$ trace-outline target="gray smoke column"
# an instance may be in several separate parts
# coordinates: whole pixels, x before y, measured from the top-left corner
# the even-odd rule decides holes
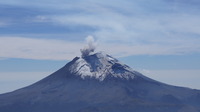
[[[82,54],[82,57],[88,56],[91,52],[94,52],[96,48],[96,44],[94,40],[93,36],[89,36],[85,38],[87,39],[86,40],[87,44],[84,48],[80,50]]]

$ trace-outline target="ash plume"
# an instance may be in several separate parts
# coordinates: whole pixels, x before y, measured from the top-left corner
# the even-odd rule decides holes
[[[82,57],[88,56],[91,52],[94,52],[96,48],[96,44],[94,40],[93,36],[89,36],[85,38],[87,39],[86,40],[87,44],[84,48],[80,50],[82,54]]]

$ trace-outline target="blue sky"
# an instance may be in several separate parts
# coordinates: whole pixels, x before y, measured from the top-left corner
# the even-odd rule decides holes
[[[36,0],[32,1],[22,0],[7,0],[5,1],[0,1],[0,87],[0,93],[10,91],[30,84],[48,75],[63,66],[76,56],[80,56],[80,50],[85,44],[85,39],[88,35],[92,35],[95,39],[97,43],[97,51],[103,51],[115,57],[137,70],[154,79],[170,84],[200,89],[200,84],[197,79],[200,79],[200,21],[200,1],[196,0],[155,0],[151,1],[147,0],[100,0],[75,0],[71,1],[67,0],[59,0],[55,1],[49,0]]]

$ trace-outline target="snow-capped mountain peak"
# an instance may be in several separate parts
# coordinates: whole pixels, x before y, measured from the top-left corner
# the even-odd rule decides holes
[[[75,58],[60,69],[47,77],[29,86],[17,90],[12,92],[0,95],[0,112],[60,112],[130,112],[136,111],[141,112],[200,112],[200,91],[181,87],[172,86],[158,82],[149,78],[144,76],[138,72],[131,70],[131,68],[124,64],[122,64],[116,59],[102,52],[93,54],[86,49],[83,49],[84,55]],[[85,80],[80,80],[81,77]]]
[[[131,68],[124,64],[122,64],[116,59],[111,56],[106,54],[102,52],[98,52],[98,53],[93,54],[83,57],[78,58],[75,62],[70,68],[70,72],[76,74],[76,75],[80,75],[83,79],[86,77],[92,77],[97,79],[101,81],[102,81],[108,76],[119,78],[129,79],[133,79],[134,77],[133,71],[134,72]]]

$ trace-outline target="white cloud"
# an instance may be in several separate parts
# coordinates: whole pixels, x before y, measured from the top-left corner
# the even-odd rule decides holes
[[[80,56],[79,50],[83,45],[82,43],[76,42],[64,41],[53,39],[37,39],[18,37],[1,37],[0,40],[0,57],[9,58],[18,58],[37,59],[43,59],[58,60],[62,60],[71,59],[76,56]]]
[[[69,2],[69,1],[56,2],[50,1],[47,6],[42,7],[42,3],[46,3],[47,1],[43,0],[40,2],[29,2],[22,0],[17,0],[21,2],[11,2],[14,4],[21,4],[27,6],[37,6],[41,8],[48,9],[52,14],[43,13],[30,19],[29,21],[43,22],[47,22],[68,26],[73,26],[74,30],[80,26],[94,27],[95,31],[90,31],[92,36],[96,38],[99,44],[98,49],[109,53],[115,56],[126,56],[142,54],[153,55],[184,54],[183,53],[200,53],[200,37],[199,39],[200,31],[200,16],[194,12],[191,14],[191,6],[181,8],[175,4],[172,5],[165,0],[150,2],[138,0],[132,1],[104,1],[106,0],[98,1],[87,0],[83,2],[82,0]],[[17,37],[0,37],[0,57],[11,58],[13,57],[18,58],[45,59],[55,59],[57,60],[70,59],[80,54],[79,51],[84,45],[80,42],[68,41],[67,38],[63,41],[55,39],[36,39]],[[77,32],[69,32],[71,33],[77,34]],[[51,9],[47,7],[52,5]],[[187,2],[180,4],[187,4]],[[7,3],[9,1],[3,1]]]
[[[0,37],[0,55],[1,59],[6,58],[17,58],[34,59],[38,59],[43,60],[41,59],[50,60],[70,60],[74,58],[76,56],[81,56],[80,50],[84,45],[85,47],[84,42],[71,41],[52,39],[44,39],[17,37]],[[122,57],[134,55],[162,55],[177,54],[181,54],[193,52],[199,52],[199,48],[198,50],[199,45],[195,46],[197,48],[195,49],[191,42],[188,46],[182,45],[177,46],[175,45],[171,45],[167,46],[158,44],[132,44],[120,43],[122,44],[116,43],[110,43],[98,42],[97,50],[95,51],[104,51],[107,53],[117,57]],[[186,42],[189,40],[185,40]]]
[[[161,54],[162,51],[164,55],[165,54],[175,54],[193,52],[200,52],[200,44],[199,46],[200,38],[196,36],[200,34],[200,24],[199,22],[200,16],[188,13],[170,13],[164,14],[146,15],[142,13],[141,15],[136,14],[136,15],[132,14],[128,15],[119,13],[108,8],[100,9],[104,6],[100,6],[96,9],[94,9],[95,13],[88,11],[88,13],[84,13],[67,15],[58,15],[50,17],[56,22],[65,25],[84,25],[96,28],[96,30],[92,34],[100,41],[104,43],[111,43],[115,42],[122,46],[123,46],[129,43],[130,47],[135,46],[139,46],[139,49],[144,50],[150,46],[155,49],[147,49],[145,54],[154,54]],[[160,50],[158,53],[156,50]],[[144,51],[139,51],[142,52]]]
[[[185,54],[193,52],[199,52],[198,46],[195,50],[195,48],[189,48],[193,46],[178,46],[178,47],[175,45],[168,45],[168,46],[156,44],[144,45],[146,44],[137,45],[119,44],[107,43],[109,44],[102,44],[101,47],[98,47],[99,50],[105,51],[115,56],[122,57],[124,57],[134,55],[174,55]],[[196,51],[194,51],[190,50],[192,49]]]
[[[49,18],[43,15],[37,15],[36,17],[31,20],[34,22],[50,22]],[[30,21],[31,19],[30,18],[26,21]]]
[[[176,14],[159,15],[153,16],[149,15],[145,16],[145,15],[141,16],[129,15],[121,15],[120,13],[110,12],[103,12],[105,13],[89,14],[82,14],[68,15],[60,16],[58,15],[51,17],[54,21],[59,22],[61,23],[59,24],[63,24],[70,25],[68,24],[81,25],[86,25],[92,27],[97,27],[98,29],[94,34],[100,38],[106,38],[114,40],[115,39],[119,38],[122,40],[127,40],[124,38],[128,38],[131,39],[135,37],[135,38],[150,39],[148,38],[165,38],[169,37],[168,33],[175,36],[179,36],[178,33],[184,33],[200,34],[200,23],[198,22],[200,18],[200,16],[196,15],[185,14],[175,15]],[[152,37],[162,32],[163,36],[164,37],[160,37],[161,35],[157,37]],[[170,32],[174,32],[178,34],[175,34]]]
[[[195,89],[200,89],[199,80],[200,78],[199,73],[200,75],[200,70],[190,70],[187,69],[183,70],[137,70],[144,74],[148,77],[149,77],[158,81],[172,85],[180,86],[185,87],[187,87]]]

